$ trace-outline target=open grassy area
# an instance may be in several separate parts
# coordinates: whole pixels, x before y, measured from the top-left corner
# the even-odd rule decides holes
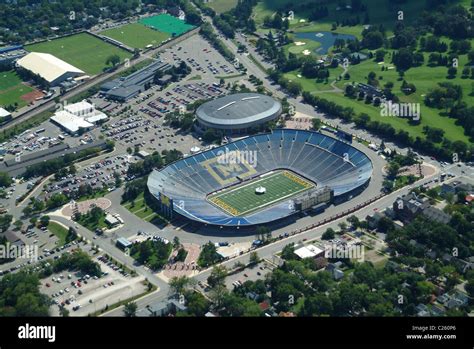
[[[162,32],[150,28],[138,23],[132,23],[120,27],[107,30],[100,33],[100,34],[111,38],[117,40],[130,47],[135,48],[143,49],[148,45],[158,46],[164,41],[168,39],[171,35],[167,33]]]
[[[332,24],[337,22],[341,23],[344,19],[352,18],[357,15],[344,10],[337,11],[336,8],[339,6],[337,1],[325,3],[329,11],[329,16],[320,19],[315,23],[308,23],[308,16],[306,11],[298,12],[298,5],[312,2],[312,0],[301,0],[296,3],[290,0],[263,0],[256,5],[253,12],[254,18],[258,26],[262,24],[265,16],[272,15],[279,9],[283,9],[287,3],[295,12],[295,18],[290,24],[290,29],[297,31],[323,31],[331,30]],[[367,0],[363,2],[367,7],[371,24],[383,24],[389,30],[393,29],[397,20],[397,12],[400,10],[404,11],[404,23],[410,23],[416,20],[426,5],[426,1],[408,1],[402,4],[399,4],[391,10],[389,10],[389,0]],[[364,26],[360,24],[355,26],[338,27],[336,31],[342,34],[351,34],[360,37]],[[362,13],[358,13],[362,21],[364,18]],[[301,24],[300,20],[306,21]]]
[[[27,50],[34,52],[38,52],[49,53],[84,71],[90,75],[95,75],[100,73],[107,67],[106,62],[107,58],[112,55],[118,55],[122,61],[126,58],[130,58],[132,54],[113,45],[105,42],[87,33],[80,33],[80,34],[26,46]]]
[[[63,246],[66,242],[66,238],[68,234],[68,229],[67,229],[61,225],[55,222],[50,221],[47,228],[53,234],[58,238],[57,245],[58,246]]]
[[[156,225],[160,225],[167,224],[167,221],[157,213],[149,206],[147,204],[142,192],[135,200],[122,203],[122,206],[140,218],[146,221]]]
[[[331,83],[337,79],[337,77],[343,73],[343,69],[340,67],[338,67],[333,69],[329,69],[330,75],[327,83],[323,80],[309,79],[304,77],[297,71],[292,71],[284,74],[284,77],[292,81],[299,82],[302,86],[304,90],[313,92],[316,91],[320,92],[329,91],[333,90]]]
[[[205,4],[207,6],[213,9],[219,14],[225,12],[226,12],[236,7],[238,1],[236,0],[210,0],[209,2]]]
[[[33,88],[24,84],[20,78],[15,71],[11,70],[10,71],[0,72],[0,106],[15,105],[13,104],[18,103],[18,107],[26,106],[27,102],[20,97],[34,90]]]
[[[407,103],[420,103],[422,119],[420,125],[414,126],[409,124],[408,120],[394,117],[384,117],[380,115],[380,109],[360,101],[347,98],[341,94],[337,95],[324,95],[323,97],[346,106],[352,107],[358,112],[364,112],[368,114],[377,121],[389,123],[397,129],[404,129],[414,136],[424,137],[422,131],[424,126],[428,125],[434,127],[442,128],[445,132],[445,136],[452,141],[459,140],[469,142],[468,136],[464,135],[464,131],[462,127],[455,124],[455,120],[444,116],[440,115],[444,111],[427,107],[424,103],[424,96],[432,89],[437,86],[437,82],[449,82],[461,86],[464,92],[463,101],[470,105],[474,105],[474,97],[469,95],[473,81],[470,79],[461,79],[461,73],[462,69],[468,62],[466,55],[461,55],[457,78],[453,79],[447,79],[447,67],[430,67],[426,64],[429,54],[425,54],[425,64],[419,67],[412,68],[407,71],[404,78],[407,82],[412,83],[416,86],[417,91],[410,95],[406,95],[400,90],[402,82],[399,79],[398,73],[393,69],[382,71],[381,66],[392,67],[391,63],[379,64],[372,60],[367,60],[357,65],[350,66],[348,72],[350,75],[350,81],[342,80],[336,84],[339,88],[344,89],[346,84],[353,82],[367,83],[367,78],[370,72],[375,72],[381,88],[388,82],[392,82],[394,86],[392,90],[400,99],[400,102]],[[388,63],[389,59],[387,54],[386,60]]]
[[[283,200],[314,187],[314,184],[304,179],[289,171],[280,171],[240,186],[234,187],[219,193],[207,197],[209,201],[223,210],[235,216],[246,214],[252,212]],[[255,190],[259,187],[264,187],[267,191],[263,194],[257,194]]]
[[[107,229],[108,227],[105,221],[106,214],[104,212],[97,222],[94,221],[89,213],[87,214],[83,214],[77,222],[86,228],[93,232],[98,228]]]

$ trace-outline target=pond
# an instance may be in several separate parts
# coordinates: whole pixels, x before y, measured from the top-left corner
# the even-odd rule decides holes
[[[321,54],[327,54],[329,50],[334,44],[334,42],[338,39],[351,40],[355,40],[356,38],[355,36],[347,34],[341,34],[325,31],[318,32],[303,32],[295,33],[295,39],[301,40],[302,39],[311,40],[320,43],[320,47],[315,50],[316,53]]]

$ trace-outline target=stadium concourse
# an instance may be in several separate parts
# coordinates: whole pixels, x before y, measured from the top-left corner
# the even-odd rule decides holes
[[[350,197],[365,186],[370,181],[373,170],[372,162],[366,154],[349,144],[317,132],[287,129],[277,129],[270,133],[252,136],[180,160],[159,171],[155,170],[148,178],[148,188],[161,204],[171,211],[194,221],[212,225],[227,226],[245,226],[272,222],[292,215],[299,212],[296,204],[301,196],[310,193],[309,197],[330,194],[330,198],[324,198],[323,202],[328,202],[334,198]],[[258,197],[254,190],[260,186],[267,186],[268,192],[258,196],[260,203],[251,202]],[[237,161],[224,161],[229,151],[237,154]],[[247,161],[240,154],[254,153],[252,162]],[[273,185],[268,178],[275,178]]]

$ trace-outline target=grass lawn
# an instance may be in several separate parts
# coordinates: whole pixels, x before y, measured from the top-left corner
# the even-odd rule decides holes
[[[209,201],[223,210],[235,216],[246,214],[252,212],[283,200],[314,187],[314,184],[304,179],[289,171],[280,171],[240,186],[231,188],[220,193],[215,194],[208,197]],[[267,190],[264,194],[257,194],[256,189],[261,186]]]
[[[109,228],[105,222],[105,213],[104,213],[97,222],[93,222],[88,214],[85,215],[83,214],[78,222],[80,224],[86,228],[93,232],[97,229],[100,228],[105,229]]]
[[[294,41],[297,42],[303,42],[306,44],[297,46],[294,42],[284,46],[284,52],[287,54],[291,52],[292,53],[298,55],[303,55],[303,51],[307,50],[311,52],[311,54],[315,55],[315,50],[322,45],[318,42],[310,40],[298,39],[295,38]]]
[[[87,33],[80,33],[80,34],[26,46],[27,50],[34,52],[38,52],[49,53],[84,71],[90,75],[96,75],[102,72],[107,66],[105,62],[109,56],[117,54],[122,61],[126,58],[130,58],[132,54],[113,45],[105,42]]]
[[[330,84],[340,75],[343,73],[343,69],[340,67],[338,67],[333,69],[329,69],[330,75],[328,83],[314,79],[309,79],[304,77],[297,71],[293,71],[283,74],[287,79],[298,82],[302,85],[303,89],[309,91],[316,91],[320,92],[333,90]],[[302,77],[298,77],[299,74]]]
[[[216,13],[220,14],[221,13],[226,12],[236,7],[237,3],[237,0],[210,0],[209,2],[205,4],[207,6],[213,9]]]
[[[32,87],[25,85],[15,71],[11,70],[10,71],[0,72],[0,106],[14,105],[12,104],[17,103],[19,108],[23,107],[28,103],[20,97],[35,90]]]
[[[146,221],[156,225],[163,225],[168,223],[167,220],[162,217],[157,213],[149,206],[147,204],[144,197],[144,195],[142,192],[133,202],[127,201],[129,202],[122,203],[122,206],[140,218]]]
[[[430,67],[426,65],[409,69],[406,73],[404,77],[406,81],[415,85],[418,90],[414,93],[407,96],[400,91],[402,81],[398,81],[399,77],[395,69],[382,71],[381,68],[383,66],[372,60],[367,60],[357,65],[350,66],[348,72],[350,75],[350,81],[342,80],[335,85],[342,89],[345,89],[345,85],[352,82],[360,82],[367,83],[367,78],[370,72],[376,72],[380,87],[391,81],[394,85],[392,90],[400,99],[402,103],[420,103],[422,119],[420,125],[414,126],[409,124],[407,120],[394,117],[384,117],[380,115],[380,109],[366,104],[362,101],[353,100],[345,97],[341,94],[324,94],[324,98],[338,103],[342,105],[353,107],[357,113],[364,112],[368,114],[377,121],[390,123],[397,129],[405,129],[415,137],[417,136],[424,137],[423,130],[423,126],[429,125],[429,126],[441,128],[445,131],[445,136],[452,141],[459,140],[469,143],[469,138],[465,135],[462,127],[455,124],[455,120],[439,115],[444,111],[427,107],[424,103],[424,96],[437,85],[436,82],[449,82],[461,86],[464,92],[463,101],[470,105],[474,105],[474,97],[468,95],[472,87],[473,80],[461,78],[462,69],[467,63],[467,55],[461,55],[457,78],[453,79],[447,79],[447,67]],[[428,54],[425,54],[425,62],[428,62]],[[387,62],[386,67],[393,66]],[[387,55],[386,62],[391,59]],[[318,91],[315,89],[309,91]]]
[[[368,9],[370,24],[383,24],[390,31],[396,23],[397,19],[397,12],[400,10],[404,11],[404,22],[409,23],[415,21],[426,5],[426,1],[407,1],[406,3],[397,5],[396,9],[389,10],[389,0],[365,0],[364,3]],[[337,1],[327,3],[329,14],[327,17],[319,19],[316,23],[308,23],[307,11],[299,13],[295,5],[295,14],[295,18],[290,24],[290,29],[297,31],[314,31],[331,30],[332,24],[337,22],[341,23],[345,18],[350,18],[356,16],[349,11],[337,11],[338,3]],[[288,4],[290,9],[295,2],[288,0],[263,0],[254,7],[253,15],[257,26],[262,24],[265,16],[274,14],[278,9],[282,9]],[[351,34],[360,37],[364,26],[361,24],[351,27],[338,27],[336,31],[342,34]],[[314,2],[312,0],[302,0],[297,2],[298,5]],[[365,18],[362,12],[358,14],[362,21]],[[301,18],[307,22],[300,23]]]
[[[53,234],[58,238],[57,245],[59,246],[63,246],[66,242],[66,238],[68,234],[68,229],[67,229],[61,225],[55,222],[50,221],[47,228]]]
[[[100,33],[100,34],[111,38],[117,40],[130,47],[135,48],[144,48],[150,44],[154,46],[158,46],[165,40],[170,39],[170,34],[158,31],[137,23],[132,23],[120,27],[107,30]]]

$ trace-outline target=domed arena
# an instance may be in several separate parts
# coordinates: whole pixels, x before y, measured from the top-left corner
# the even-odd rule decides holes
[[[166,206],[174,213],[194,221],[212,225],[229,226],[245,226],[269,223],[289,216],[319,204],[330,202],[335,198],[348,195],[367,184],[372,175],[373,167],[367,155],[349,144],[318,132],[288,129],[278,129],[268,133],[249,137],[181,159],[160,170],[154,170],[148,180],[148,187],[151,194],[157,198],[160,204]]]
[[[200,106],[196,111],[197,125],[198,130],[203,131],[210,129],[217,130],[225,134],[231,134],[246,133],[248,130],[257,128],[266,123],[279,117],[282,111],[281,103],[269,96],[255,93],[238,93],[229,95],[209,101]]]

